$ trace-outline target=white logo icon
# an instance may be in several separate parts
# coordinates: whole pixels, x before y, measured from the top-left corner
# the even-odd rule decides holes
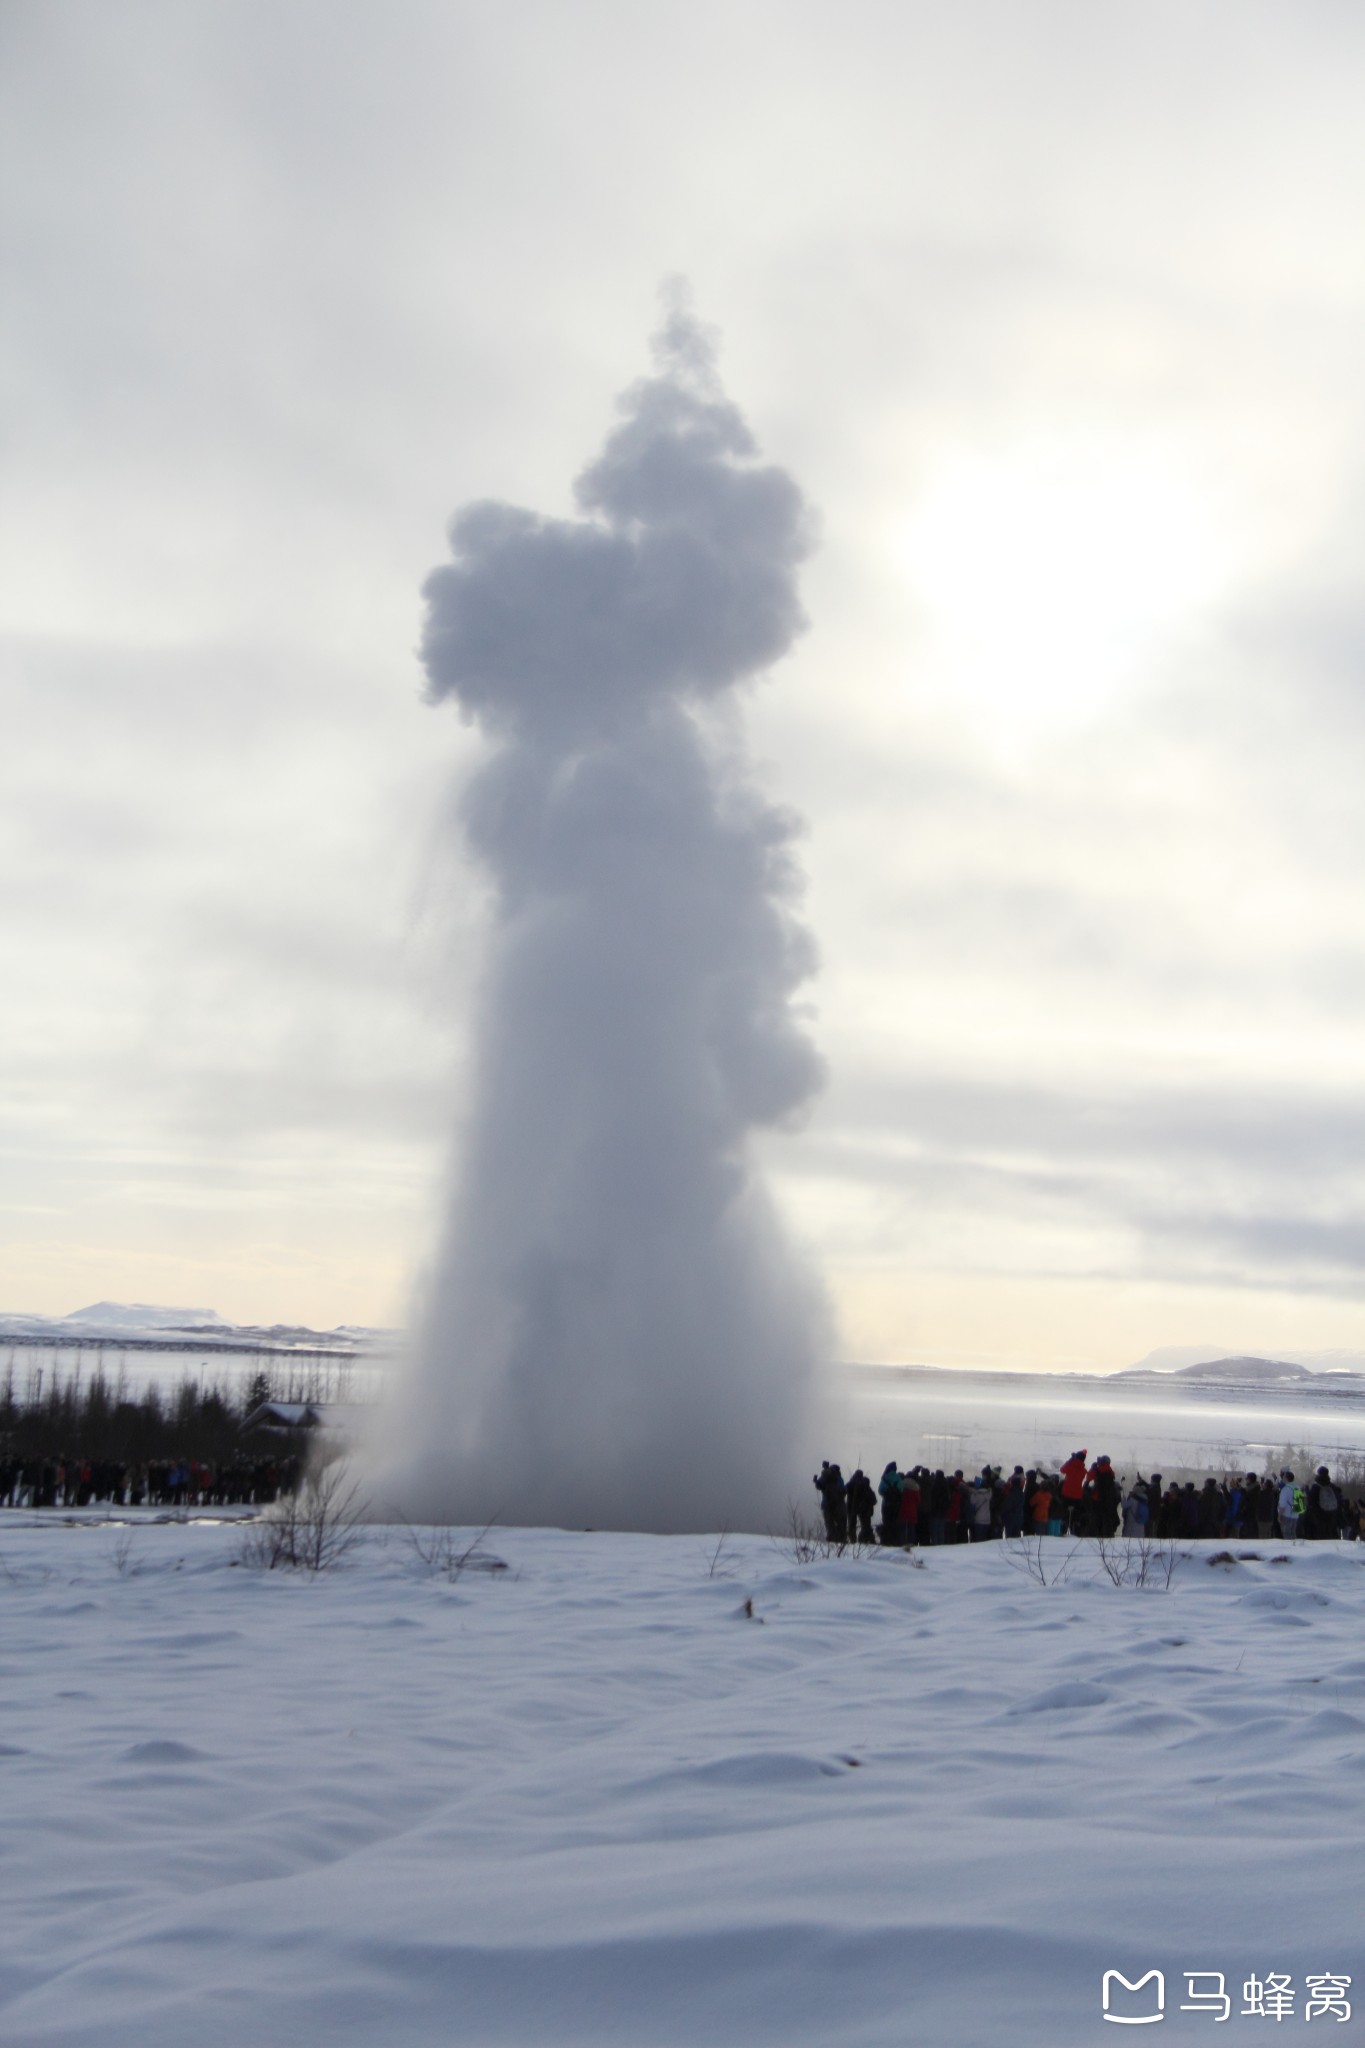
[[[1164,1973],[1153,1968],[1136,1981],[1130,1981],[1116,1970],[1106,1970],[1102,1979],[1102,2009],[1104,2020],[1117,2024],[1135,2025],[1150,2024],[1165,2018],[1165,1988]],[[1111,1991],[1114,1986],[1121,1986],[1124,1991],[1134,1995],[1142,1992],[1144,1987],[1155,1984],[1154,1996],[1155,2010],[1139,2013],[1121,2013],[1110,2010]]]

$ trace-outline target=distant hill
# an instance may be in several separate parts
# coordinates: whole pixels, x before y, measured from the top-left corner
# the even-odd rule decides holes
[[[106,1328],[147,1330],[180,1329],[225,1325],[217,1312],[207,1309],[166,1307],[142,1304],[125,1304],[103,1301],[70,1313],[63,1321],[96,1324]]]
[[[1185,1382],[1220,1382],[1269,1384],[1290,1381],[1311,1381],[1318,1377],[1311,1368],[1293,1361],[1268,1359],[1252,1356],[1207,1359],[1172,1367],[1154,1367],[1145,1364],[1123,1370],[1109,1377],[1124,1379],[1173,1379]]]
[[[1284,1381],[1341,1374],[1353,1377],[1365,1376],[1365,1352],[1337,1348],[1316,1350],[1291,1348],[1272,1357],[1241,1351],[1229,1345],[1170,1345],[1153,1350],[1132,1366],[1105,1376],[1110,1378],[1143,1377],[1206,1379],[1214,1381]]]
[[[1222,1359],[1236,1354],[1236,1347],[1226,1343],[1207,1342],[1200,1344],[1169,1345],[1151,1351],[1123,1371],[1170,1373],[1185,1367]]]

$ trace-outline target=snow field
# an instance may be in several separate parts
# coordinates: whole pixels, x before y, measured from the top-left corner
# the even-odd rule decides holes
[[[1183,1970],[1224,1971],[1232,1996],[1252,1973],[1350,1973],[1365,2004],[1359,1853],[1365,1810],[1365,1545],[1240,1546],[1260,1561],[1210,1566],[1223,1544],[1190,1544],[1169,1591],[1112,1587],[1084,1545],[1066,1582],[1043,1587],[1009,1563],[1001,1546],[796,1563],[767,1540],[642,1536],[499,1530],[488,1542],[509,1569],[447,1579],[426,1569],[403,1532],[372,1529],[336,1572],[316,1578],[246,1569],[231,1525],[14,1525],[0,1521],[1,2039],[30,2048],[179,2048],[583,2044],[678,2048],[704,2043],[1053,2047],[1116,2038],[1100,2016],[1101,1972],[1167,1972],[1166,2040],[1203,2037],[1211,2016],[1178,2013]],[[1365,2041],[1356,2019],[1333,2028],[1336,2042]],[[1271,2025],[1234,2012],[1235,2039]]]

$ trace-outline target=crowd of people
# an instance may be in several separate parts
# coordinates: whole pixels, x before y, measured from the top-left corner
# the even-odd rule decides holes
[[[300,1460],[294,1456],[212,1462],[186,1458],[131,1465],[120,1462],[57,1458],[16,1459],[0,1456],[0,1507],[83,1508],[99,1504],[177,1508],[271,1503],[297,1486]]]
[[[99,1366],[89,1375],[34,1366],[23,1383],[14,1351],[0,1376],[0,1509],[85,1509],[102,1506],[181,1510],[197,1507],[268,1505],[295,1488],[307,1444],[307,1430],[285,1427],[262,1413],[277,1397],[263,1368],[236,1385],[183,1376],[168,1389],[151,1380],[131,1389],[121,1378],[111,1381]]]
[[[1128,1485],[1105,1454],[1090,1463],[1083,1447],[1052,1472],[1016,1465],[1010,1475],[988,1465],[972,1478],[919,1465],[903,1471],[889,1461],[876,1487],[860,1467],[845,1481],[839,1465],[825,1461],[815,1479],[827,1539],[835,1544],[933,1545],[1035,1536],[1192,1538],[1207,1537],[1239,1540],[1350,1539],[1365,1537],[1365,1499],[1349,1499],[1324,1465],[1302,1483],[1291,1470],[1164,1484],[1161,1474],[1138,1475]]]

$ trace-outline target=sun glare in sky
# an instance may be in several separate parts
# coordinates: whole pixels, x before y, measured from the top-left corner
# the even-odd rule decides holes
[[[1020,447],[996,455],[957,454],[931,473],[914,514],[897,536],[897,552],[919,608],[924,639],[918,662],[925,680],[1006,735],[1019,735],[1088,717],[1154,672],[1165,651],[1218,595],[1228,570],[1215,512],[1176,465],[1139,448],[1088,444]]]

